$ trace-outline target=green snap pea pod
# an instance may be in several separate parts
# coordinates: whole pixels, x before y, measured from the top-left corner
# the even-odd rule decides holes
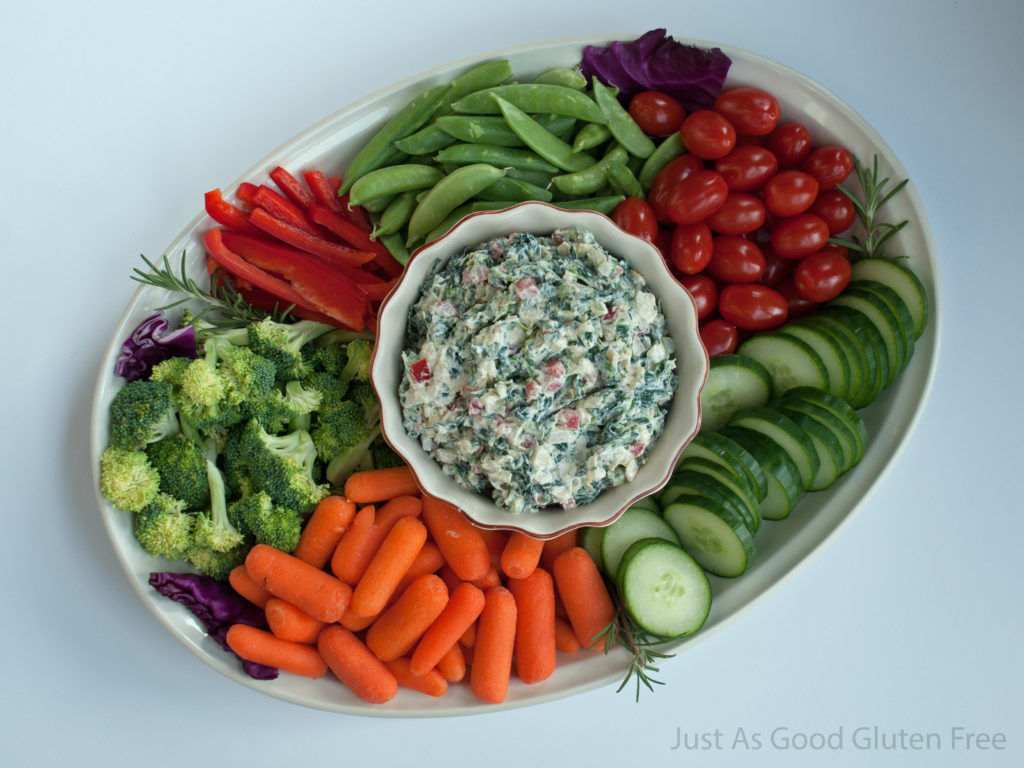
[[[649,191],[657,174],[671,161],[685,152],[685,148],[680,134],[677,130],[660,142],[652,153],[646,158],[637,175],[639,181],[644,189]]]
[[[395,234],[405,227],[417,203],[417,190],[409,190],[396,195],[381,214],[374,231],[375,236],[379,238],[385,235]]]
[[[505,175],[505,170],[489,164],[478,163],[459,167],[439,181],[428,191],[418,203],[409,220],[406,245],[410,246],[426,236],[457,208],[494,182]]]
[[[553,68],[543,72],[534,79],[533,83],[558,85],[578,90],[582,90],[586,88],[587,83],[586,79],[582,74],[579,68]]]
[[[403,237],[400,233],[392,233],[380,237],[379,240],[384,246],[398,262],[404,265],[408,262],[410,255],[408,250],[405,245]]]
[[[517,202],[521,202],[529,200],[548,201],[552,199],[551,191],[543,187],[506,175],[477,194],[478,199],[487,201],[494,200],[511,200]]]
[[[543,172],[509,168],[507,171],[507,177],[517,179],[545,189],[551,187],[551,180],[554,174]]]
[[[410,135],[395,141],[394,146],[401,151],[409,155],[428,155],[455,142],[456,138],[439,127],[436,120]]]
[[[561,192],[568,195],[593,195],[602,189],[608,184],[607,169],[608,164],[614,162],[625,163],[629,153],[616,143],[601,159],[578,171],[554,176],[551,183]]]
[[[616,91],[602,83],[598,78],[593,77],[593,89],[594,99],[602,112],[606,123],[611,133],[619,143],[629,152],[637,157],[646,158],[655,150],[655,144],[643,131],[616,98]]]
[[[368,201],[362,204],[362,206],[369,214],[381,214],[394,199],[394,195],[387,195],[373,200]]]
[[[594,161],[593,157],[585,153],[573,152],[572,146],[556,136],[539,124],[524,111],[497,95],[490,96],[498,105],[510,127],[534,152],[563,170],[573,172],[590,166]]]
[[[560,207],[569,210],[591,210],[608,215],[612,213],[617,205],[625,199],[623,195],[611,195],[607,196],[590,197],[561,201],[554,204]]]
[[[440,117],[435,121],[440,128],[460,141],[471,143],[493,144],[500,146],[519,147],[524,146],[523,142],[509,127],[503,116],[499,115],[448,115]],[[575,118],[563,115],[539,115],[534,119],[548,130],[557,135],[571,128],[575,123]]]
[[[468,214],[473,212],[472,203],[465,203],[455,209],[450,213],[433,229],[425,236],[423,242],[428,243],[440,237],[446,233]]]
[[[463,164],[486,163],[504,168],[508,167],[554,173],[560,169],[531,150],[523,148],[505,147],[487,144],[457,143],[439,151],[434,158],[439,162]]]
[[[583,151],[599,147],[611,138],[611,132],[605,123],[585,123],[574,136],[572,144],[574,151]]]
[[[468,70],[455,78],[451,81],[452,89],[450,97],[453,101],[457,100],[473,92],[500,85],[512,78],[514,73],[510,63],[507,59],[501,59],[481,63]]]
[[[397,165],[386,166],[369,172],[357,180],[349,190],[350,201],[351,205],[360,205],[368,201],[410,190],[424,189],[433,186],[444,176],[441,170],[430,165],[406,163]]]
[[[644,191],[636,177],[628,165],[618,162],[609,162],[606,167],[606,174],[609,183],[615,193],[628,197],[645,198]]]
[[[456,113],[483,114],[496,114],[500,112],[493,99],[494,94],[529,114],[560,114],[591,122],[600,122],[605,119],[604,114],[600,108],[587,93],[559,85],[528,83],[512,83],[472,93],[454,102],[452,107]]]
[[[348,165],[340,192],[347,192],[358,179],[367,173],[393,161],[389,160],[397,150],[393,147],[393,142],[412,134],[432,119],[439,108],[448,98],[452,88],[450,83],[429,87],[412,99],[393,116],[363,147]]]

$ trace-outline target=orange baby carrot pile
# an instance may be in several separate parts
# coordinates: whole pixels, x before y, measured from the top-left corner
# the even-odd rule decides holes
[[[289,555],[264,545],[255,546],[244,564],[231,574],[230,582],[243,597],[264,610],[270,632],[237,625],[231,629],[232,648],[242,658],[313,678],[329,671],[360,700],[381,704],[392,700],[401,688],[435,698],[464,685],[484,704],[504,702],[514,679],[525,685],[540,683],[554,673],[559,657],[586,647],[614,618],[614,607],[598,570],[572,533],[544,541],[519,532],[485,530],[475,526],[453,506],[421,494],[407,468],[353,473],[342,494],[325,498],[307,522],[295,552]]]

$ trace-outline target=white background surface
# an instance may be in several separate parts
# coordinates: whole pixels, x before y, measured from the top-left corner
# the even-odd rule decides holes
[[[4,530],[0,575],[6,589],[0,644],[0,764],[15,766],[398,764],[495,766],[608,764],[687,765],[1019,765],[1024,751],[1019,691],[1024,681],[1019,554],[1024,527],[1019,498],[1021,439],[1019,304],[1024,271],[1019,252],[1022,100],[1024,7],[1014,0],[983,2],[652,2],[601,5],[589,2],[413,3],[212,2],[67,4],[4,2],[4,42],[0,49],[0,137],[4,151],[0,252],[9,356],[2,379]],[[93,498],[87,445],[88,415],[99,358],[135,284],[128,278],[141,253],[155,257],[200,210],[204,190],[228,184],[280,143],[349,102],[422,70],[499,47],[566,36],[640,33],[662,25],[672,34],[747,48],[798,70],[824,84],[871,122],[900,157],[924,201],[938,247],[945,313],[939,374],[919,428],[886,480],[840,537],[782,589],[730,627],[662,666],[663,687],[637,704],[614,686],[536,708],[473,717],[418,721],[343,716],[309,710],[256,693],[214,673],[162,629],[130,588],[114,557]],[[926,752],[857,749],[851,732],[876,726],[881,733],[936,732],[943,748]],[[841,750],[797,750],[769,741],[776,728],[795,734],[844,732]],[[952,749],[952,728],[1005,735],[1004,750]],[[732,747],[738,730],[763,737],[759,751]],[[709,749],[672,748],[703,733]]]

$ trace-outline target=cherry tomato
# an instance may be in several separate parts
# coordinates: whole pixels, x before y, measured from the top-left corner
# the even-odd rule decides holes
[[[721,207],[729,193],[728,187],[721,175],[714,171],[705,169],[692,173],[674,186],[668,195],[665,205],[669,217],[677,224],[689,224],[704,220],[713,214]]]
[[[709,275],[725,283],[748,283],[757,281],[763,274],[766,266],[765,258],[757,244],[746,238],[730,235],[721,235],[714,238],[714,244],[712,256],[707,268]]]
[[[759,246],[765,259],[765,270],[757,282],[762,285],[769,287],[776,287],[783,279],[791,274],[797,262],[791,259],[784,259],[777,254],[769,243],[760,243]]]
[[[782,280],[776,289],[786,302],[788,310],[788,318],[794,318],[801,317],[811,313],[818,307],[817,303],[804,298],[799,294],[792,275]]]
[[[807,211],[814,202],[819,192],[819,184],[813,176],[800,170],[783,170],[768,180],[763,187],[763,197],[766,210],[778,216],[791,216]]]
[[[671,240],[670,253],[671,260],[676,269],[685,274],[690,275],[699,273],[706,267],[711,259],[713,251],[713,238],[711,230],[705,222],[697,222],[692,224],[677,225],[673,231]]]
[[[760,198],[748,193],[736,192],[731,192],[727,196],[721,207],[706,220],[709,227],[717,233],[729,235],[741,235],[754,232],[764,223],[766,214],[764,204]]]
[[[774,289],[752,283],[726,285],[720,293],[718,309],[722,319],[743,330],[758,331],[777,327],[785,322],[788,316],[788,305],[785,298]]]
[[[679,101],[669,95],[656,91],[640,91],[632,97],[629,103],[628,112],[640,128],[647,134],[651,136],[667,136],[678,130],[686,116],[685,110]]]
[[[720,318],[716,318],[705,323],[701,326],[699,332],[701,340],[709,356],[731,354],[735,351],[738,341],[738,329],[733,325]]]
[[[800,168],[817,179],[821,189],[830,189],[847,178],[853,169],[853,158],[850,152],[843,147],[835,146],[824,146],[813,150],[801,163]]]
[[[716,160],[730,153],[736,144],[736,131],[732,124],[719,113],[709,110],[698,110],[686,117],[679,130],[686,149],[691,153],[705,160]]]
[[[620,228],[629,233],[653,243],[656,241],[658,233],[658,222],[650,205],[644,199],[632,197],[624,200],[616,206],[612,213],[611,218]]]
[[[719,294],[717,286],[713,280],[705,275],[687,275],[680,279],[681,284],[690,294],[694,301],[696,307],[698,320],[702,320],[709,316],[716,308],[719,298]]]
[[[849,284],[851,276],[851,265],[849,260],[835,253],[823,251],[807,256],[798,263],[793,275],[793,279],[797,293],[804,299],[819,303],[831,300],[840,294]]]
[[[665,205],[671,191],[678,183],[696,171],[704,170],[704,165],[702,160],[694,155],[687,153],[671,160],[656,176],[648,194],[648,202],[651,206],[658,220],[663,223],[673,223]]]
[[[780,117],[780,107],[778,101],[768,92],[753,87],[737,87],[722,92],[714,103],[713,110],[727,118],[738,134],[760,136],[769,134],[776,128]]]
[[[849,247],[835,243],[829,242],[820,250],[827,252],[836,253],[848,259],[850,258],[850,251]]]
[[[798,123],[787,123],[777,127],[766,139],[765,146],[776,155],[780,168],[784,169],[797,167],[812,150],[813,144],[811,135],[806,127]]]
[[[828,226],[830,235],[835,236],[849,229],[856,219],[856,210],[853,203],[847,195],[838,189],[827,189],[819,192],[815,201],[808,210],[823,219]]]
[[[784,258],[799,259],[821,250],[829,238],[828,226],[820,217],[809,213],[803,213],[783,219],[777,223],[771,233],[771,244],[778,255]]]
[[[754,145],[736,146],[731,153],[716,161],[715,170],[721,174],[732,191],[751,191],[759,188],[778,171],[778,162],[774,154],[766,148]]]

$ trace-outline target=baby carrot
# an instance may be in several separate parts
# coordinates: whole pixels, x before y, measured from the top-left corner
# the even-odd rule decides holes
[[[308,614],[326,623],[337,621],[343,615],[351,600],[352,590],[347,584],[319,569],[291,555],[264,544],[256,544],[246,556],[245,565],[249,576],[273,595],[291,603]]]
[[[478,621],[473,623],[472,623],[460,637],[458,642],[465,648],[471,648],[475,645],[477,634]]]
[[[430,573],[436,573],[445,564],[440,551],[434,543],[428,540],[423,545],[413,562],[393,593],[390,602],[394,602],[415,578]],[[448,587],[450,593],[453,587]]]
[[[511,579],[523,579],[529,576],[539,563],[545,541],[531,537],[519,531],[513,531],[509,537],[506,545],[502,551],[500,562],[502,572]]]
[[[506,697],[510,679],[515,640],[515,630],[517,618],[517,609],[513,595],[506,587],[490,588],[485,595],[485,605],[479,619],[477,640],[473,652],[473,659],[470,671],[470,686],[473,693],[481,701],[494,704],[502,702]]]
[[[382,611],[401,580],[406,573],[428,537],[426,528],[417,517],[406,517],[397,521],[380,545],[354,589],[350,606],[351,611],[357,615],[372,616]]]
[[[399,466],[355,472],[345,481],[344,495],[356,503],[373,503],[387,500],[402,495],[418,495],[420,491],[412,470],[406,466]]]
[[[389,501],[379,508],[369,505],[359,510],[350,528],[341,539],[331,559],[331,571],[341,580],[351,585],[357,584],[383,541],[392,528],[400,518],[418,516],[422,508],[419,498],[411,496],[399,496]],[[367,509],[371,512],[364,516]]]
[[[240,564],[230,571],[228,579],[230,584],[237,593],[253,604],[261,608],[265,607],[266,603],[272,596],[266,589],[259,585],[249,577],[245,564]]]
[[[515,650],[516,673],[525,684],[532,684],[547,679],[553,673],[556,662],[556,646],[553,581],[551,575],[543,569],[535,568],[525,579],[509,579],[509,588],[515,599],[517,611]]]
[[[387,668],[391,671],[400,686],[436,697],[441,697],[447,692],[448,682],[438,670],[432,668],[421,674],[415,674],[411,671],[409,660],[404,656],[384,663]]]
[[[541,555],[541,566],[552,573],[554,559],[563,552],[577,545],[578,535],[577,530],[573,530],[554,538],[546,540]]]
[[[615,608],[605,583],[596,565],[587,552],[582,547],[572,547],[561,554],[554,560],[553,573],[556,586],[571,625],[583,648],[599,647],[600,642],[597,638],[615,618]]]
[[[472,581],[485,575],[490,567],[490,555],[486,544],[478,529],[467,520],[458,509],[444,502],[424,495],[422,515],[432,538],[442,552],[446,562],[463,581]]]
[[[392,699],[397,694],[398,684],[392,672],[350,631],[336,624],[326,627],[321,633],[317,642],[317,647],[323,659],[335,676],[359,698],[370,703],[384,703]]]
[[[470,582],[481,589],[485,590],[491,587],[502,585],[501,575],[497,568],[490,566],[483,576]]]
[[[509,538],[510,532],[506,530],[477,528],[487,545],[490,556],[492,566],[500,570],[500,562],[501,554],[505,547]]]
[[[465,676],[467,667],[464,653],[462,648],[459,643],[454,643],[438,661],[436,668],[446,680],[450,683],[460,682]]]
[[[419,640],[410,659],[410,668],[414,674],[422,674],[436,666],[444,655],[459,639],[478,617],[483,609],[485,601],[484,592],[469,582],[464,582],[450,594],[446,607]]]
[[[234,624],[228,630],[225,637],[228,646],[240,657],[251,662],[277,668],[295,674],[315,678],[322,676],[327,670],[327,666],[317,649],[309,645],[283,640],[264,630],[246,624]]]
[[[428,574],[415,580],[391,607],[386,610],[368,629],[365,638],[367,647],[382,661],[389,661],[409,653],[423,634],[440,614],[448,601],[448,591],[443,581],[435,574]]]
[[[271,598],[266,604],[264,611],[270,630],[274,636],[287,641],[310,644],[315,643],[317,636],[326,624],[307,614],[291,604],[279,598]]]
[[[572,653],[578,651],[582,647],[571,626],[566,620],[556,617],[555,620],[555,638],[557,650],[566,653]]]
[[[338,623],[353,632],[359,632],[370,626],[376,619],[376,615],[367,617],[356,614],[349,608],[342,616]]]
[[[410,516],[420,516],[422,508],[422,502],[419,496],[409,495],[400,495],[386,501],[382,506],[378,506],[378,510],[375,520],[375,524],[381,526],[386,534],[400,518]]]
[[[340,495],[331,495],[319,502],[303,529],[296,547],[292,554],[301,560],[322,569],[330,559],[344,533],[351,524],[356,511],[354,503]]]

